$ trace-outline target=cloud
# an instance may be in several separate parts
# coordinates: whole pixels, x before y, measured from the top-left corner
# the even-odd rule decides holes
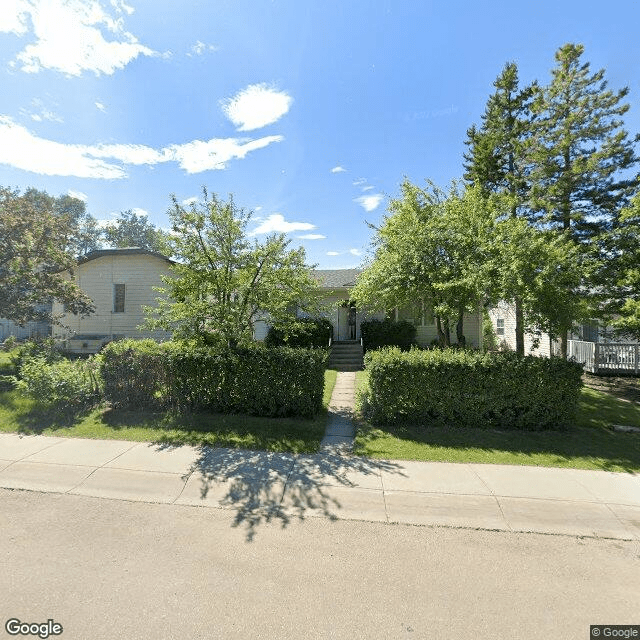
[[[106,107],[103,103],[96,101],[95,104],[96,108],[102,112],[105,113],[106,111]]]
[[[330,251],[325,255],[332,256],[338,256],[341,254],[338,252],[334,251]]]
[[[63,118],[51,110],[46,108],[42,100],[38,98],[34,98],[31,102],[30,105],[32,109],[20,109],[21,114],[28,117],[37,122],[41,122],[44,120],[52,122],[60,123],[64,122]]]
[[[181,144],[173,144],[157,149],[145,145],[127,144],[98,144],[94,145],[66,144],[40,138],[7,116],[0,115],[0,163],[43,175],[74,176],[84,178],[118,179],[127,177],[125,165],[153,165],[166,162],[176,162],[188,173],[198,173],[203,171],[224,169],[231,160],[244,158],[250,152],[283,140],[283,136],[271,136],[254,140],[233,138],[204,141],[197,140]]]
[[[71,197],[82,201],[86,203],[88,201],[88,197],[85,193],[77,191],[72,190],[68,190],[67,194]]]
[[[367,180],[366,178],[359,178],[352,182],[352,184],[355,186],[360,186],[366,184]]]
[[[302,222],[289,222],[285,220],[283,215],[276,213],[269,216],[255,229],[249,234],[252,235],[265,234],[274,232],[283,233],[287,233],[293,231],[302,231],[316,229],[314,224]]]
[[[315,240],[326,239],[326,236],[321,234],[305,234],[303,235],[297,236],[298,239]]]
[[[335,173],[346,172],[346,169],[339,165],[334,167],[330,170],[331,173]]]
[[[374,188],[373,186],[363,186],[362,188],[361,186],[361,191],[364,192],[371,190],[375,189]]]
[[[137,207],[135,207],[131,209],[132,213],[138,216],[141,216],[148,217],[148,211],[145,210]]]
[[[36,43],[28,44],[10,65],[21,65],[21,70],[28,73],[36,73],[44,69],[51,69],[72,76],[79,76],[87,70],[98,76],[102,74],[110,75],[122,68],[140,55],[153,56],[159,54],[138,42],[134,35],[123,29],[124,14],[130,15],[133,9],[120,0],[111,0],[109,9],[104,9],[103,0],[3,0],[2,15],[0,19],[0,31],[9,32],[22,37],[32,31]],[[106,40],[105,32],[112,37]]]
[[[194,196],[182,200],[181,204],[185,206],[188,206],[197,202],[198,198]]]
[[[236,126],[239,131],[248,131],[260,128],[275,122],[288,112],[293,100],[286,92],[277,90],[265,84],[250,85],[231,98],[222,101],[222,110],[229,120]]]
[[[355,248],[348,249],[350,254],[356,256],[361,256],[362,254],[363,253],[359,250]]]
[[[191,57],[196,56],[202,56],[205,52],[210,51],[214,52],[218,50],[218,47],[214,45],[204,43],[199,40],[197,40],[195,44],[191,48],[190,53],[187,53],[187,56]]]
[[[361,196],[353,200],[362,206],[365,211],[369,212],[374,210],[378,207],[381,202],[383,198],[383,194],[372,194],[374,195]]]

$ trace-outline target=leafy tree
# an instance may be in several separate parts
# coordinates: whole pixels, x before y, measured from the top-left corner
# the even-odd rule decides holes
[[[597,273],[604,257],[601,253],[605,235],[610,231],[620,209],[626,205],[638,183],[628,173],[638,160],[634,150],[636,139],[629,139],[621,118],[630,106],[623,101],[628,92],[628,87],[615,92],[608,89],[603,69],[591,74],[589,64],[580,61],[585,48],[581,45],[567,44],[558,50],[550,84],[540,92],[533,105],[536,116],[535,127],[530,143],[530,157],[532,162],[530,202],[539,223],[571,238],[578,248],[584,276],[582,286],[566,293],[584,299],[597,281]],[[566,357],[568,327],[560,334],[562,355]]]
[[[282,234],[269,236],[262,242],[248,237],[246,228],[252,214],[237,207],[232,197],[226,202],[204,190],[202,201],[185,208],[172,196],[173,205],[170,214],[172,225],[172,250],[177,259],[173,267],[174,277],[163,278],[166,286],[160,291],[167,297],[158,299],[158,308],[148,308],[148,326],[173,330],[178,337],[192,339],[209,344],[227,344],[232,346],[251,338],[254,323],[267,313],[272,324],[279,326],[291,320],[291,309],[299,306],[311,311],[319,296],[317,285],[305,263],[304,249],[288,250],[289,243]]]
[[[402,197],[391,201],[388,212],[373,241],[374,258],[360,276],[351,296],[364,306],[379,310],[415,305],[418,300],[433,308],[440,344],[445,347],[451,344],[451,328],[455,325],[458,344],[464,344],[463,312],[477,310],[479,302],[486,294],[487,270],[491,264],[487,254],[494,217],[479,189],[473,187],[461,194],[455,184],[447,195],[429,182],[427,189],[422,189],[405,180],[401,185]]]
[[[108,225],[104,232],[106,242],[111,246],[116,248],[133,247],[138,247],[165,254],[169,252],[168,234],[159,229],[149,221],[146,215],[138,214],[131,209],[120,213],[116,221]]]
[[[466,144],[469,150],[465,155],[465,180],[481,188],[485,193],[506,194],[510,195],[511,217],[528,214],[527,204],[529,185],[527,177],[528,171],[526,145],[532,126],[531,104],[538,89],[536,84],[520,89],[516,63],[508,63],[494,83],[496,90],[488,99],[479,129],[474,125],[468,130]],[[515,316],[516,352],[524,356],[525,321],[522,298],[519,293],[514,296]]]
[[[88,314],[93,310],[91,302],[73,281],[66,280],[61,272],[68,270],[73,271],[75,257],[70,251],[70,240],[75,232],[72,217],[60,214],[55,207],[55,200],[45,193],[30,189],[21,195],[19,191],[0,188],[0,316],[22,325],[31,320],[54,322],[60,320],[52,316],[50,303],[55,299],[61,302],[73,313]]]

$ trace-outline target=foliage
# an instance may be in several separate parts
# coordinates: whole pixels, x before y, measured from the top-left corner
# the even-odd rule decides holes
[[[47,338],[40,340],[28,340],[20,344],[11,354],[10,358],[16,371],[19,372],[24,362],[33,359],[38,359],[43,361],[47,364],[51,364],[62,361],[65,357],[57,347],[55,341],[51,338]]]
[[[213,349],[186,343],[171,343],[157,344],[149,340],[138,341],[124,340],[107,345],[103,351],[104,361],[102,371],[105,383],[105,398],[115,406],[124,409],[175,407],[176,409],[217,413],[239,413],[263,416],[293,416],[312,417],[322,408],[323,388],[327,354],[324,350],[312,349],[270,348],[257,344],[241,348],[224,347]]]
[[[84,360],[71,361],[64,358],[51,362],[43,355],[38,355],[33,357],[24,358],[21,364],[16,385],[18,390],[34,399],[39,407],[50,408],[68,413],[72,413],[94,406],[102,397],[99,363],[95,357]]]
[[[366,354],[365,366],[369,374],[369,388],[366,403],[368,416],[374,424],[387,424],[395,422],[421,423],[426,426],[432,423],[466,427],[539,430],[565,427],[574,421],[581,384],[582,367],[576,363],[556,358],[523,357],[513,353],[481,353],[460,350],[412,351],[404,354],[397,349],[384,349]]]
[[[377,320],[362,321],[360,328],[365,352],[387,346],[396,346],[405,351],[409,349],[415,343],[416,329],[412,323],[405,321],[394,321],[388,318],[381,321]]]
[[[29,321],[57,322],[51,311],[51,301],[56,300],[64,304],[69,311],[83,315],[89,314],[94,309],[91,301],[72,280],[66,279],[62,272],[66,270],[73,272],[75,261],[73,250],[75,229],[74,213],[65,212],[48,194],[31,189],[22,194],[0,187],[0,317],[12,320],[21,325]]]
[[[297,318],[286,326],[278,327],[270,327],[264,342],[268,347],[277,346],[287,346],[295,348],[328,348],[329,340],[333,333],[333,325],[327,319]]]
[[[173,267],[173,277],[163,278],[166,286],[162,290],[167,299],[158,298],[158,308],[146,308],[148,315],[147,326],[173,331],[178,338],[197,339],[201,344],[233,345],[251,340],[253,324],[267,315],[271,324],[278,325],[289,320],[291,307],[315,310],[314,303],[319,299],[319,290],[306,265],[304,249],[290,250],[283,234],[269,236],[264,241],[250,240],[246,230],[251,215],[236,206],[232,196],[227,203],[203,189],[203,200],[186,209],[173,197],[173,207],[170,212],[173,232],[172,246],[177,262]]]
[[[463,313],[477,310],[478,303],[487,293],[488,270],[491,266],[488,256],[491,232],[495,224],[493,205],[484,197],[478,188],[469,188],[461,193],[455,184],[447,195],[429,182],[427,189],[422,189],[405,180],[402,185],[402,197],[391,201],[388,214],[378,229],[373,243],[375,257],[359,277],[351,295],[362,306],[377,310],[408,306],[420,301],[433,310],[440,341],[443,346],[451,345],[450,328],[455,325],[458,342],[463,343]]]
[[[170,255],[169,235],[158,228],[148,220],[147,215],[139,214],[132,210],[128,210],[120,213],[115,221],[108,224],[104,231],[105,240],[110,246],[115,248],[138,247],[166,255]]]

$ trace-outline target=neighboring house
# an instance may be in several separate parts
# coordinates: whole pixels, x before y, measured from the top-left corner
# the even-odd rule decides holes
[[[4,319],[0,319],[0,343],[9,337],[13,336],[18,339],[27,339],[44,338],[50,335],[51,331],[50,324],[45,321],[35,321],[27,322],[23,327],[10,320]]]
[[[336,270],[317,270],[313,272],[323,292],[322,302],[329,310],[322,314],[333,324],[333,341],[349,340],[350,335],[348,321],[350,302],[350,291],[362,270],[356,269],[340,269]],[[409,321],[416,326],[416,341],[422,346],[428,346],[438,338],[434,317],[429,308],[418,302],[411,308],[389,310],[392,319]],[[464,332],[468,347],[481,347],[482,314],[478,312],[464,315]],[[383,320],[388,314],[384,312],[373,312],[357,309],[356,316],[356,341],[361,339],[361,322],[374,319]],[[267,321],[260,321],[255,325],[254,336],[256,340],[264,340],[268,331]],[[456,340],[454,327],[452,331],[452,341]],[[300,316],[307,315],[299,312]]]
[[[160,340],[169,340],[172,334],[162,331],[147,331],[139,329],[145,319],[143,306],[154,306],[159,293],[153,288],[164,286],[160,276],[170,276],[172,261],[165,256],[145,249],[135,248],[96,250],[79,259],[74,272],[74,281],[93,301],[96,311],[87,317],[66,313],[60,303],[54,303],[53,310],[54,315],[61,314],[61,326],[53,326],[52,336],[61,341],[67,350],[79,353],[89,353],[97,351],[102,345],[112,340],[122,338],[152,338]]]

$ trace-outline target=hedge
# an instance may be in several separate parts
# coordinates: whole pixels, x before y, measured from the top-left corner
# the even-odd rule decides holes
[[[415,342],[416,329],[414,325],[406,321],[394,321],[387,318],[383,321],[377,320],[363,321],[360,326],[361,334],[365,351],[375,350],[387,346],[396,346],[403,350],[408,350]]]
[[[388,348],[365,355],[365,367],[369,372],[369,387],[365,395],[365,410],[367,417],[375,424],[406,422],[417,424],[443,423],[454,426],[509,429],[536,430],[567,427],[574,422],[581,385],[582,366],[577,363],[556,358],[522,357],[514,353],[480,353],[453,349],[428,351],[412,350],[404,354],[398,348]]]
[[[103,376],[105,381],[105,397],[112,405],[131,410],[142,408],[170,408],[217,413],[236,413],[270,417],[285,416],[312,417],[321,410],[327,354],[324,350],[315,349],[269,348],[258,344],[234,349],[214,350],[175,343],[156,344],[151,341],[121,341],[107,346],[104,350]]]
[[[265,339],[265,344],[270,347],[277,346],[287,346],[297,348],[328,348],[329,340],[333,333],[333,325],[327,319],[298,318],[287,329],[270,327],[267,335]]]

